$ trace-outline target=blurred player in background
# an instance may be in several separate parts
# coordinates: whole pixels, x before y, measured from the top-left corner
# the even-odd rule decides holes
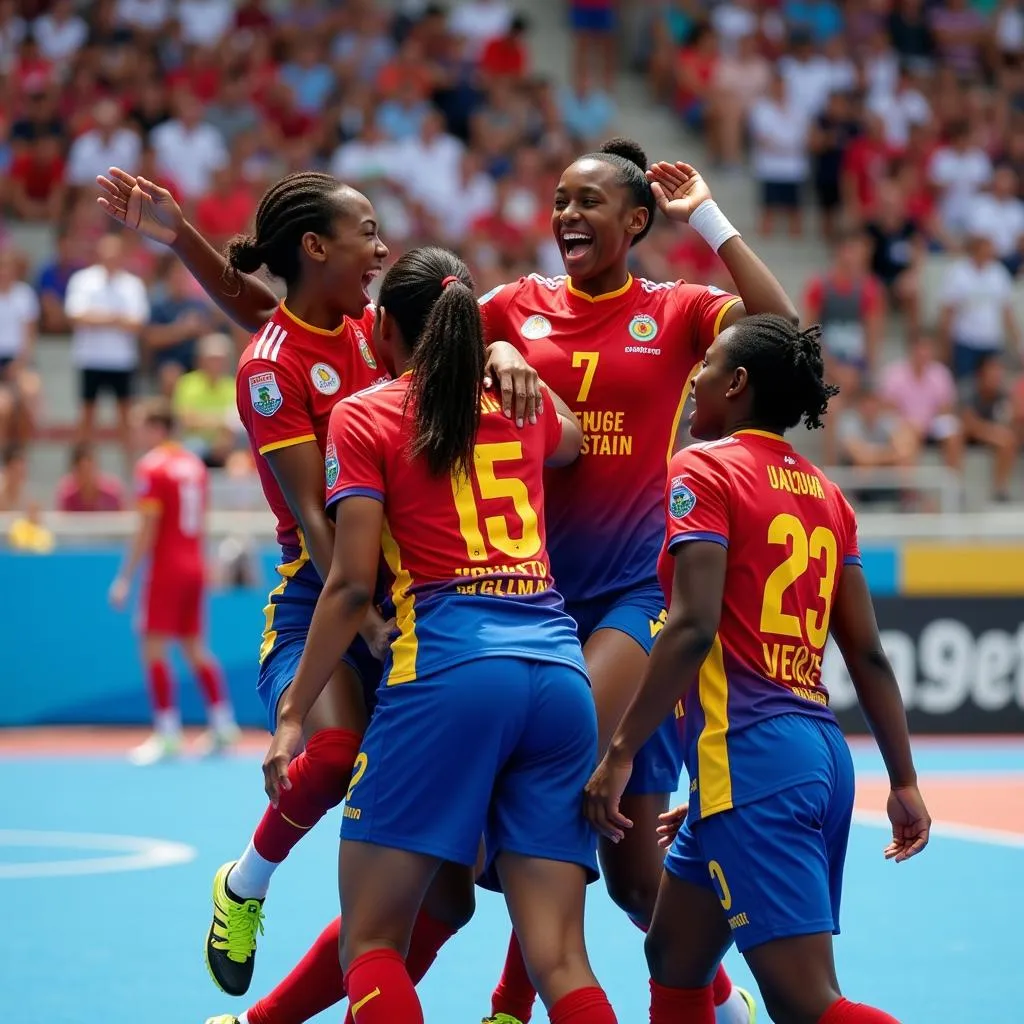
[[[181,723],[168,656],[168,642],[176,640],[199,683],[209,717],[210,730],[200,741],[200,750],[206,753],[224,750],[238,739],[238,731],[219,667],[203,640],[203,614],[206,586],[204,546],[208,491],[207,471],[201,459],[176,442],[176,420],[169,402],[158,398],[144,404],[141,417],[143,441],[148,450],[135,469],[139,524],[121,570],[110,587],[110,601],[116,609],[124,608],[136,571],[143,562],[147,563],[139,614],[143,653],[155,718],[155,733],[129,755],[136,765],[149,765],[180,753],[182,744]]]
[[[699,173],[687,164],[649,163],[638,144],[617,138],[566,168],[555,193],[552,227],[568,276],[550,279],[534,275],[497,288],[481,299],[488,337],[512,340],[547,384],[571,404],[585,433],[582,457],[571,468],[549,472],[545,481],[552,567],[569,612],[578,622],[597,708],[602,752],[643,676],[648,656],[665,622],[665,604],[655,573],[664,528],[661,505],[667,462],[676,447],[688,378],[719,331],[753,313],[774,312],[795,322],[798,314],[780,284],[719,210]],[[609,894],[637,926],[646,931],[653,912],[663,862],[655,830],[678,781],[683,757],[672,713],[638,755],[625,803],[636,828],[619,844],[601,843],[601,862]],[[683,282],[657,283],[632,277],[628,269],[629,251],[650,231],[656,207],[671,221],[690,224],[721,257],[740,294]],[[507,1024],[529,1020],[535,994],[513,936],[503,975],[492,999],[492,1019]],[[733,988],[723,968],[714,986],[719,1024],[747,1024],[754,1011],[748,994]]]
[[[345,917],[341,955],[352,1015],[361,1024],[422,1024],[424,1017],[406,961],[413,927],[428,887],[445,860],[473,867],[482,834],[552,1024],[614,1024],[616,1018],[588,963],[583,929],[586,882],[597,877],[596,838],[581,814],[580,792],[596,756],[596,718],[576,630],[552,581],[545,545],[543,465],[565,465],[579,454],[581,435],[574,415],[554,395],[541,405],[536,424],[518,428],[502,416],[500,402],[484,390],[485,350],[480,312],[465,263],[446,250],[426,247],[402,255],[383,280],[377,316],[379,349],[398,379],[339,403],[332,412],[326,461],[327,503],[337,515],[334,555],[294,685],[282,701],[277,731],[263,766],[272,801],[290,784],[286,766],[302,741],[302,721],[356,630],[375,590],[379,544],[393,573],[398,632],[345,804],[338,880]]]
[[[267,607],[257,687],[273,730],[279,702],[291,684],[332,553],[334,526],[324,513],[324,453],[328,417],[337,400],[388,378],[372,346],[374,315],[367,291],[389,253],[379,237],[375,211],[366,197],[326,174],[297,172],[269,188],[257,208],[254,236],[234,239],[227,258],[216,252],[185,218],[168,190],[114,168],[102,179],[100,203],[109,215],[171,248],[225,312],[255,334],[239,363],[236,397],[267,499],[276,516],[283,557]],[[273,873],[295,845],[344,796],[366,722],[366,696],[375,690],[392,627],[371,607],[363,627],[306,721],[306,746],[289,768],[291,785],[277,805],[269,805],[242,857],[223,866],[214,880],[214,915],[207,941],[207,962],[216,985],[231,996],[244,994],[251,983],[263,904]],[[340,920],[327,927],[297,971],[273,995],[273,1012],[312,1015],[342,998],[345,991],[337,954]],[[497,344],[488,348],[488,369],[510,394],[534,375],[511,345]],[[443,893],[438,900],[448,918],[425,922],[416,940],[431,956],[472,913],[472,904],[455,909]],[[284,302],[252,274],[264,267],[287,286]],[[452,887],[462,894],[461,878]]]
[[[670,611],[646,675],[587,788],[588,814],[600,832],[617,842],[634,826],[620,806],[636,754],[680,698],[684,700],[682,727],[690,785],[689,807],[669,852],[646,948],[651,975],[651,1024],[715,1024],[711,980],[733,941],[749,963],[771,1018],[779,1024],[897,1024],[893,1016],[842,997],[836,977],[831,936],[838,933],[842,878],[854,802],[853,760],[821,682],[821,662],[831,627],[891,779],[888,813],[894,834],[884,856],[902,861],[923,850],[931,822],[919,792],[900,690],[881,644],[858,547],[855,515],[839,489],[786,442],[782,434],[803,420],[809,428],[819,427],[835,388],[825,384],[819,327],[801,331],[780,317],[762,316],[738,323],[713,342],[693,383],[692,436],[702,441],[673,457],[664,501],[667,532],[658,571]]]

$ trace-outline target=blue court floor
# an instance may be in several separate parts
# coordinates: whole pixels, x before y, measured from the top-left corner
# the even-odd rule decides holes
[[[113,756],[64,757],[4,755],[4,736],[0,733],[0,768],[5,776],[0,805],[0,1020],[8,1024],[200,1024],[211,1014],[245,1010],[250,1001],[229,999],[214,989],[203,964],[202,947],[208,922],[210,881],[217,867],[240,850],[263,807],[261,772],[255,755],[138,769]],[[842,935],[837,941],[838,972],[847,996],[886,1008],[905,1024],[981,1024],[1024,1021],[1019,993],[1024,909],[1024,804],[1002,808],[1008,826],[994,830],[962,821],[938,830],[923,856],[899,867],[882,861],[886,833],[869,810],[853,833],[847,868]],[[254,999],[277,981],[336,912],[336,812],[302,843],[274,881],[251,995]],[[480,891],[476,918],[443,951],[421,989],[428,1022],[476,1024],[489,1008],[488,995],[501,966],[508,935],[507,920],[499,898]],[[647,1021],[647,981],[639,933],[613,908],[599,883],[590,889],[588,938],[595,968],[624,1024]],[[1024,744],[996,740],[986,744],[926,743],[918,751],[923,791],[955,779],[985,802],[992,784],[1024,780]],[[877,778],[881,764],[869,748],[857,745],[856,762],[866,784]],[[751,983],[743,963],[733,953],[727,963],[739,983]],[[341,1022],[339,1008],[317,1019]]]

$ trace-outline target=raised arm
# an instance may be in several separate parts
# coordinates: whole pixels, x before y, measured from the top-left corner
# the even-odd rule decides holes
[[[229,266],[225,257],[212,246],[184,216],[182,210],[168,190],[146,179],[136,177],[119,168],[111,167],[109,176],[98,176],[97,181],[104,192],[97,199],[98,204],[113,219],[153,240],[168,246],[188,269],[225,315],[250,333],[254,333],[272,316],[278,304],[278,298],[267,284],[254,275],[239,273]]]

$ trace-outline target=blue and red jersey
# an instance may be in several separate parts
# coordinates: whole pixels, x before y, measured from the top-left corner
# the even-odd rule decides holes
[[[668,460],[674,452],[689,378],[720,329],[725,314],[740,299],[713,288],[682,283],[659,284],[631,277],[620,290],[593,298],[577,290],[568,278],[531,276],[498,288],[480,299],[488,341],[504,340],[516,345],[545,382],[576,412],[584,431],[582,456],[571,467],[552,470],[545,476],[551,559],[559,589],[570,604],[612,594],[653,579],[664,528],[661,506]]]
[[[286,563],[292,563],[290,569],[317,576],[309,561],[299,527],[265,456],[272,451],[315,440],[322,454],[325,450],[328,421],[333,407],[340,399],[390,378],[379,361],[372,344],[375,308],[369,305],[360,321],[347,319],[333,331],[316,328],[296,318],[282,303],[268,322],[254,336],[240,358],[236,379],[237,410],[245,427],[265,496],[277,520],[277,537]]]
[[[718,441],[690,446],[672,458],[664,500],[667,529],[657,571],[668,602],[671,598],[675,551],[686,542],[702,541],[720,544],[729,550],[719,630],[695,682],[685,692],[681,723],[691,786],[690,816],[695,819],[745,804],[801,779],[808,766],[785,764],[785,752],[759,746],[753,726],[777,715],[795,713],[835,721],[820,674],[832,605],[844,565],[860,564],[855,514],[840,490],[780,436],[758,431],[742,431]]]
[[[328,508],[352,496],[370,497],[384,504],[383,556],[394,578],[392,589],[398,635],[391,645],[388,685],[407,682],[479,657],[503,655],[569,663],[584,670],[573,621],[564,613],[562,599],[554,589],[546,546],[543,465],[561,441],[561,424],[549,400],[539,424],[520,429],[502,414],[499,401],[484,393],[471,473],[432,475],[424,458],[409,456],[416,423],[408,373],[400,378],[339,402],[331,415],[325,463]]]

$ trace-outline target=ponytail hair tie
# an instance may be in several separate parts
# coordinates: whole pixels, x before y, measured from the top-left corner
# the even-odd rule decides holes
[[[443,290],[452,284],[456,283],[460,283],[460,278],[454,275],[449,275],[444,278],[441,282],[442,291]]]

